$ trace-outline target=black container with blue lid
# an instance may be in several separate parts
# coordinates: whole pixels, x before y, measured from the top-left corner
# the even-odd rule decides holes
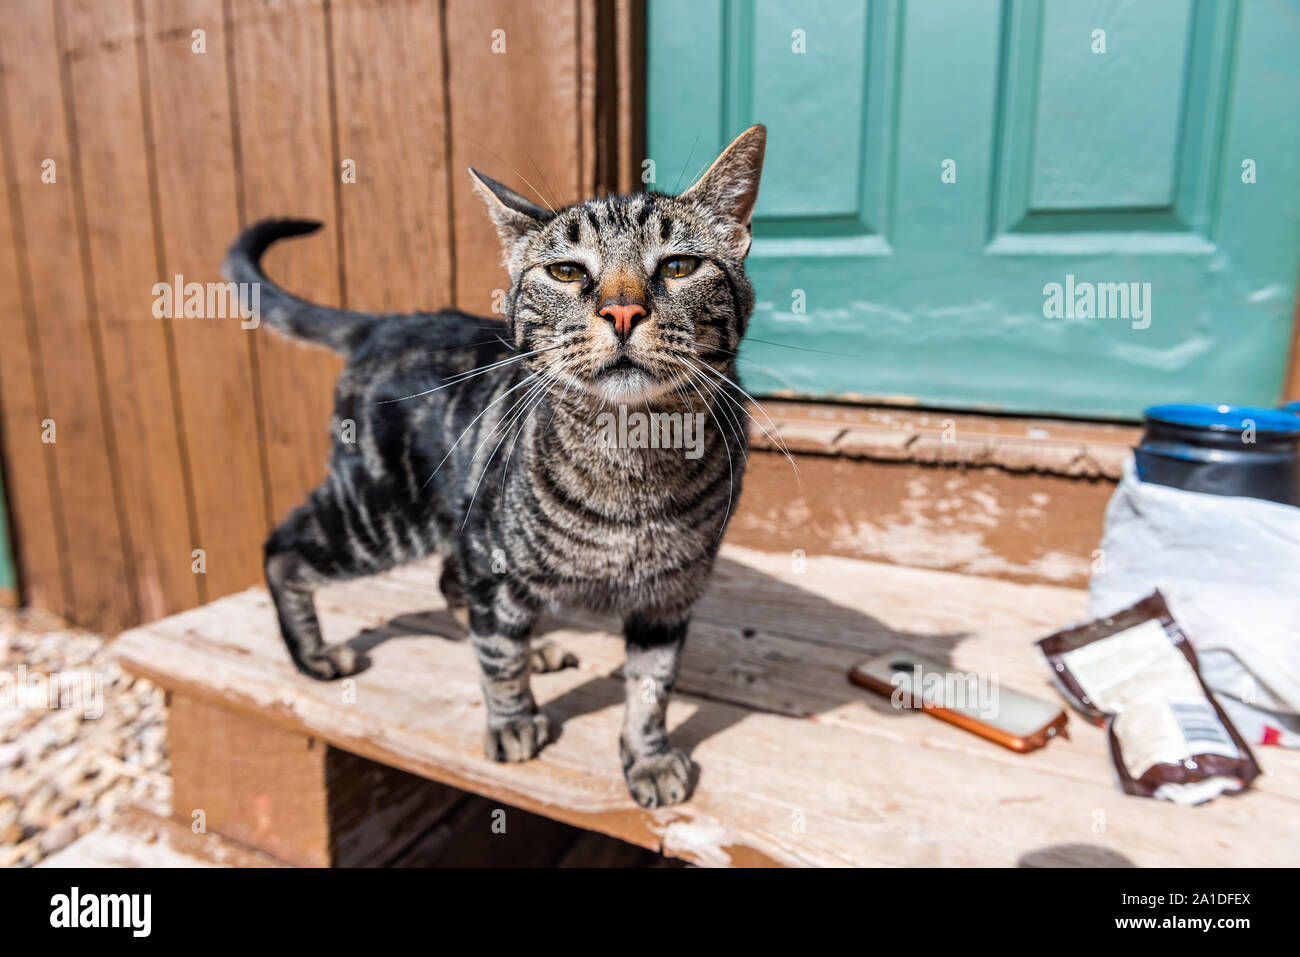
[[[1135,453],[1138,477],[1143,481],[1191,491],[1222,495],[1252,497],[1300,507],[1300,416],[1293,411],[1226,405],[1173,404],[1150,407],[1145,411],[1146,431]]]

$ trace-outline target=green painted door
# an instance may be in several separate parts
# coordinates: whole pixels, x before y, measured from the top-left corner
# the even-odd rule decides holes
[[[754,392],[893,401],[948,407],[1131,418],[1156,401],[1213,401],[1274,404],[1280,397],[1289,347],[1300,247],[1300,5],[1293,0],[803,0],[648,0],[648,141],[658,190],[682,189],[733,135],[754,121],[768,124],[769,144],[749,269],[758,294],[752,336],[816,352],[748,342],[741,372]]]
[[[0,607],[16,595],[17,587],[16,574],[8,539],[7,516],[3,485],[0,483]]]

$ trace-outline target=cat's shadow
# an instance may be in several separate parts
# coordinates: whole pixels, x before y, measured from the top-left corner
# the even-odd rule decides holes
[[[943,664],[951,664],[953,648],[970,632],[913,632],[894,629],[870,614],[743,563],[719,557],[712,586],[695,610],[676,691],[691,700],[695,710],[671,731],[672,744],[690,754],[703,742],[757,712],[811,719],[854,701],[889,717],[929,720],[914,712],[894,707],[887,698],[849,683],[848,671],[851,664],[898,648]],[[546,701],[544,675],[533,678],[544,710],[551,719],[553,738],[559,738],[566,720],[623,705],[625,693],[621,669],[611,674],[599,674]],[[348,641],[362,655],[390,639],[434,635],[461,642],[468,638],[466,628],[447,608],[399,616]],[[544,619],[534,637],[535,642],[560,629],[620,632],[618,621],[580,613],[555,620]]]

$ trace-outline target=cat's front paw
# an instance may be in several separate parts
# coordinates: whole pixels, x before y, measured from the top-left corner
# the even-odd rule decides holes
[[[687,799],[691,792],[691,762],[684,752],[673,750],[666,753],[636,757],[628,763],[625,757],[625,777],[630,793],[638,805],[648,808],[664,807],[680,803]]]
[[[367,663],[366,657],[347,644],[322,645],[319,649],[293,657],[294,663],[300,671],[318,680],[327,681],[349,676],[357,673],[363,669]]]
[[[537,712],[517,718],[499,720],[490,718],[486,734],[485,753],[488,758],[500,762],[522,762],[534,757],[550,739],[549,721],[544,713]]]

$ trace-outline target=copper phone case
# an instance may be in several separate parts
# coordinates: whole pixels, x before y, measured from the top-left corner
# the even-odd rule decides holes
[[[1062,709],[1055,709],[1047,702],[1010,689],[1003,691],[1025,701],[1041,705],[1045,714],[1055,711],[1054,716],[1029,733],[1016,733],[961,711],[919,700],[908,691],[885,679],[881,673],[886,670],[893,672],[892,664],[901,660],[921,667],[923,672],[947,674],[967,674],[901,650],[896,650],[860,663],[848,670],[849,681],[890,698],[899,691],[903,703],[1016,752],[1023,753],[1039,749],[1055,736],[1069,737],[1066,728],[1069,715]],[[875,674],[865,670],[874,666]],[[888,663],[887,668],[881,668],[881,663]]]

